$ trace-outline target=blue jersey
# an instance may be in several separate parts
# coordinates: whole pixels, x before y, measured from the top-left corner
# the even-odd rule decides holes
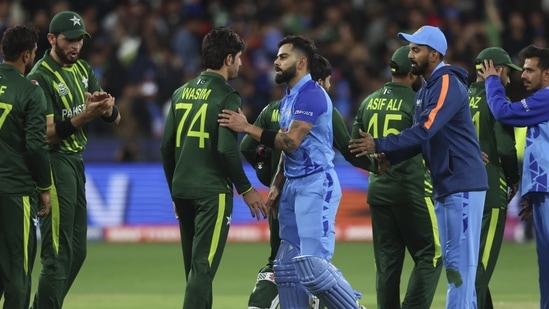
[[[497,76],[489,76],[486,80],[485,85],[489,107],[497,120],[505,124],[514,126],[527,127],[526,138],[524,153],[522,178],[521,185],[521,193],[524,195],[530,192],[549,192],[548,185],[549,159],[549,121],[549,87],[537,91],[529,97],[518,102],[512,103],[507,101],[505,94],[505,90]]]
[[[333,168],[333,164],[334,152],[332,148],[333,142],[332,113],[332,101],[322,87],[312,80],[310,74],[306,74],[292,89],[286,89],[286,96],[281,100],[279,110],[279,121],[280,127],[283,132],[287,131],[290,126],[290,123],[294,120],[304,121],[313,124],[311,131],[307,134],[299,147],[294,152],[283,152],[284,158],[284,171],[286,178],[297,178]]]

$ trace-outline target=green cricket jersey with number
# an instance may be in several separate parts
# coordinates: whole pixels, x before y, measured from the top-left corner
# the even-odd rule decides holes
[[[486,166],[489,182],[489,188],[486,193],[486,200],[485,205],[492,208],[507,207],[507,187],[519,183],[519,172],[516,153],[514,131],[513,127],[504,125],[496,120],[489,109],[486,99],[486,94],[484,82],[475,82],[470,85],[469,92],[470,108],[481,150],[488,155],[489,162]]]
[[[415,102],[415,93],[409,86],[395,82],[388,82],[381,88],[365,98],[359,108],[353,127],[352,137],[359,137],[358,133],[359,129],[370,134],[375,138],[379,138],[394,134],[398,134],[403,130],[411,127],[413,123],[414,107],[410,102]],[[410,159],[389,167],[382,176],[370,173],[368,191],[368,204],[398,204],[414,198],[422,198],[432,195],[432,187],[429,175],[421,154]],[[417,179],[424,179],[423,183]]]
[[[49,54],[51,50],[47,50],[43,58],[36,63],[27,78],[37,82],[42,88],[46,97],[47,107],[47,117],[54,117],[54,122],[57,123],[73,117],[83,112],[85,108],[85,104],[86,100],[85,93],[90,92],[103,91],[90,66],[86,61],[80,59],[70,67],[61,67]],[[87,142],[87,127],[85,126],[76,130],[74,134],[57,144],[52,146],[52,151],[63,153],[80,153],[85,149]]]
[[[37,187],[47,190],[51,185],[50,162],[45,135],[46,131],[46,122],[44,117],[46,110],[44,94],[40,88],[29,81],[13,66],[5,64],[0,64],[0,153],[0,196],[25,195],[35,194]]]
[[[243,105],[239,94],[221,75],[211,72],[204,71],[197,77],[176,90],[172,97],[170,110],[166,120],[165,130],[161,145],[161,150],[163,166],[172,197],[180,199],[193,199],[221,193],[232,194],[233,182],[238,193],[242,194],[250,189],[251,185],[243,169],[237,145],[237,135],[234,131],[218,125],[218,116],[224,108],[236,111]]]

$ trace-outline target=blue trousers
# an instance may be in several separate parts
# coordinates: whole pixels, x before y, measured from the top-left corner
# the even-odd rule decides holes
[[[443,264],[446,270],[448,284],[446,309],[477,309],[476,301],[475,280],[478,261],[481,225],[486,191],[475,191],[473,192],[460,192],[436,199],[435,210],[440,236],[440,241],[443,258]]]
[[[335,241],[335,217],[342,194],[337,175],[333,169],[294,179],[287,179],[282,190],[278,216],[280,228],[280,238],[289,242],[300,249],[300,254],[318,256],[330,261],[334,253]]]
[[[533,211],[533,217],[535,232],[535,236],[538,261],[539,271],[540,303],[540,309],[549,309],[549,193],[543,192],[536,192],[534,193],[529,193],[525,199],[527,199],[532,207]]]

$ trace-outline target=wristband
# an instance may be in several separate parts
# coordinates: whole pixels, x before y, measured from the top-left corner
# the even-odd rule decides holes
[[[55,126],[56,133],[61,139],[65,139],[69,137],[76,132],[77,128],[73,125],[70,118],[66,119],[66,120],[56,123]]]
[[[101,117],[105,122],[110,123],[114,122],[117,118],[119,114],[119,111],[116,105],[113,105],[113,107],[112,111],[111,116],[105,117],[107,116],[101,116]]]
[[[260,142],[264,145],[270,148],[274,149],[275,144],[275,140],[277,133],[276,131],[275,131],[264,129],[260,137]]]

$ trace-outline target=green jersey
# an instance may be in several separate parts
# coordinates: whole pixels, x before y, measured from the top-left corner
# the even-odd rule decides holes
[[[332,114],[333,140],[333,146],[343,155],[345,159],[353,165],[365,169],[375,169],[375,163],[368,157],[357,157],[351,153],[348,147],[350,135],[342,116],[334,106]],[[266,129],[278,132],[280,130],[279,119],[279,106],[280,100],[276,100],[269,103],[261,112],[256,119],[253,125]],[[257,147],[259,143],[247,134],[243,139],[240,146],[242,154],[250,164],[254,165],[257,160]],[[281,154],[281,150],[273,149],[271,154],[270,167],[272,172],[271,179],[277,169]]]
[[[46,97],[47,109],[47,117],[53,117],[55,123],[69,119],[83,112],[85,108],[85,104],[86,100],[85,93],[90,92],[103,91],[93,71],[87,62],[80,59],[70,67],[61,67],[49,54],[51,50],[47,50],[43,58],[36,63],[27,78],[36,81],[42,88]],[[87,127],[85,126],[76,130],[74,134],[57,144],[52,146],[52,151],[64,153],[80,153],[85,149],[87,142]]]
[[[162,163],[170,190],[173,198],[184,199],[198,198],[221,193],[232,194],[232,182],[241,195],[251,189],[251,185],[243,169],[238,149],[237,134],[229,129],[218,125],[218,116],[224,108],[236,111],[242,106],[241,98],[237,91],[229,85],[221,75],[211,72],[202,72],[198,77],[188,82],[173,93],[170,110],[166,120],[164,135],[161,144]]]
[[[404,84],[395,82],[388,82],[381,88],[364,99],[359,108],[353,127],[352,137],[360,137],[359,130],[370,133],[374,138],[386,137],[391,134],[398,134],[403,130],[412,126],[415,106],[415,93],[412,88]],[[430,177],[423,161],[422,155],[416,155],[415,157],[395,165],[391,165],[382,175],[370,173],[368,191],[368,204],[392,204],[405,202],[415,198],[423,198],[432,194],[432,188]]]
[[[496,120],[488,107],[484,82],[475,82],[470,85],[469,91],[470,109],[481,150],[488,155],[489,162],[486,167],[489,183],[489,188],[486,194],[486,198],[485,205],[494,208],[502,207],[507,207],[507,187],[518,184],[519,180],[519,170],[515,144],[514,130],[513,127],[504,125]]]
[[[0,196],[21,195],[30,195],[36,192],[36,187],[47,190],[51,185],[50,161],[46,139],[46,124],[45,117],[46,109],[44,95],[40,88],[29,81],[13,66],[6,64],[0,64],[0,153]]]

